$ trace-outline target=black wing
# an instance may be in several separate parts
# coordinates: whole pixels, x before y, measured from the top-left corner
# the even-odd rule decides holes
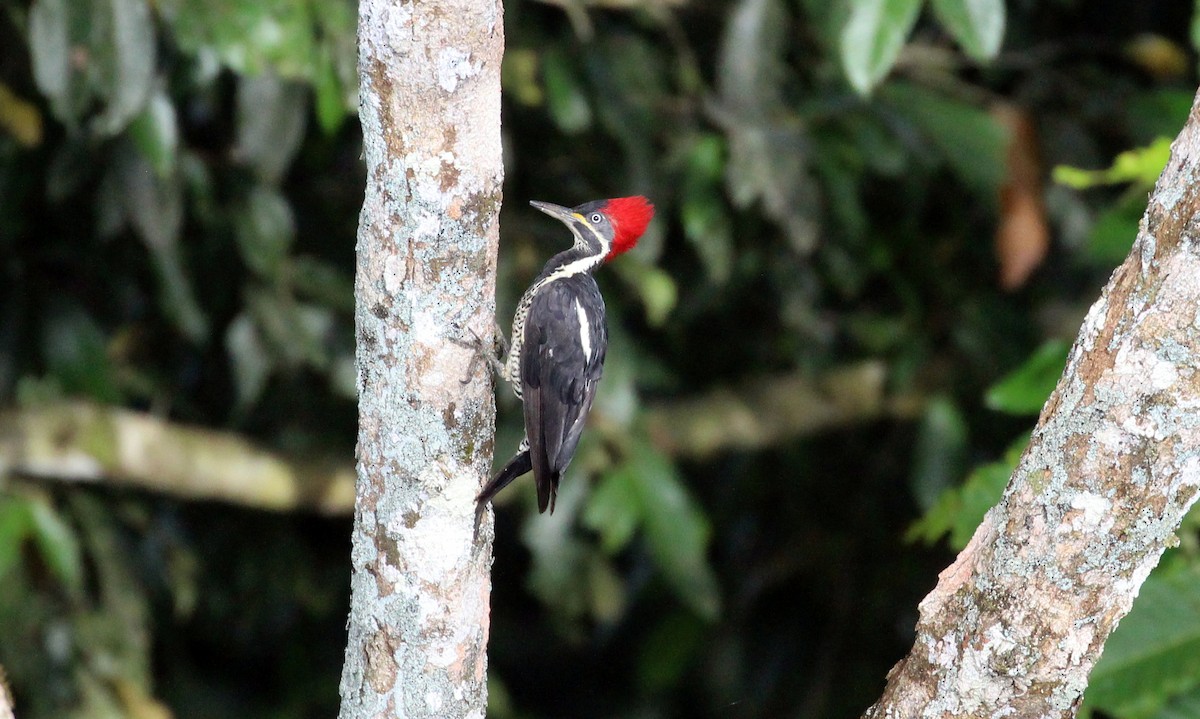
[[[538,493],[539,511],[553,510],[558,484],[576,449],[601,376],[607,345],[607,334],[603,301],[593,279],[588,274],[549,282],[533,301],[526,322],[521,378],[526,433]]]

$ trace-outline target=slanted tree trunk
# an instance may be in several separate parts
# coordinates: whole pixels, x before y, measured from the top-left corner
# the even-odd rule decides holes
[[[1153,192],[1132,253],[1112,277],[1085,320],[1063,376],[1043,410],[1029,446],[998,505],[991,510],[955,563],[943,572],[934,591],[922,601],[914,649],[892,670],[883,696],[865,717],[1073,717],[1108,635],[1129,610],[1143,581],[1159,560],[1200,489],[1200,97]]]
[[[489,611],[490,528],[473,543],[474,496],[491,466],[494,425],[494,401],[484,364],[473,363],[472,331],[487,340],[492,336],[499,206],[501,200],[500,69],[503,46],[502,6],[498,0],[359,0],[360,93],[367,180],[358,238],[355,291],[360,414],[348,647],[341,685],[341,718],[418,717],[484,717],[486,709],[486,651]],[[476,382],[461,384],[473,366]]]
[[[3,667],[0,667],[0,719],[14,719],[13,704],[8,688],[6,677]]]

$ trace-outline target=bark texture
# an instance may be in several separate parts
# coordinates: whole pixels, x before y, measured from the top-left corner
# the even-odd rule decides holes
[[[485,364],[473,363],[472,332],[487,340],[492,336],[499,206],[501,200],[500,69],[503,46],[502,5],[496,0],[429,0],[425,2],[362,0],[359,5],[360,98],[367,180],[357,245],[356,304],[360,414],[349,636],[341,688],[341,719],[388,717],[484,717],[486,709],[486,648],[489,614],[490,526],[473,542],[474,496],[492,465],[494,402]],[[473,366],[478,381],[461,384]]]
[[[1200,105],[1195,105],[1153,193],[1131,254],[1115,273],[1088,314],[1058,386],[1044,408],[1030,443],[1001,501],[989,513],[955,563],[941,574],[936,589],[922,601],[914,649],[890,673],[885,693],[865,717],[1074,717],[1089,676],[1109,634],[1128,610],[1200,490],[1200,209]]]

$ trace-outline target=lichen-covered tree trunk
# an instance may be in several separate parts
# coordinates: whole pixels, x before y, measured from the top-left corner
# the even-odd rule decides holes
[[[1000,503],[989,513],[955,563],[943,572],[934,591],[922,601],[914,649],[893,669],[881,701],[868,711],[866,717],[1074,717],[1090,673],[1110,633],[1126,613],[1200,490],[1200,97],[1152,194],[1132,253],[1113,276],[1087,317],[1058,386],[1045,406],[1030,443]]]
[[[341,686],[341,719],[392,717],[484,717],[486,708],[486,650],[489,610],[490,531],[473,543],[473,498],[491,465],[495,413],[489,381],[461,382],[473,366],[482,378],[487,366],[473,362],[472,336],[492,337],[498,212],[501,198],[500,72],[503,44],[502,7],[498,0],[359,0],[360,93],[367,180],[357,245],[356,304],[360,415],[348,648]]]

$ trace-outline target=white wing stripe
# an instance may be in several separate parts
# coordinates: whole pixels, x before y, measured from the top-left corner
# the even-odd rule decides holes
[[[589,361],[592,359],[592,346],[590,332],[590,328],[587,313],[577,298],[574,303],[578,320],[580,325],[580,338],[581,344],[585,358]]]

